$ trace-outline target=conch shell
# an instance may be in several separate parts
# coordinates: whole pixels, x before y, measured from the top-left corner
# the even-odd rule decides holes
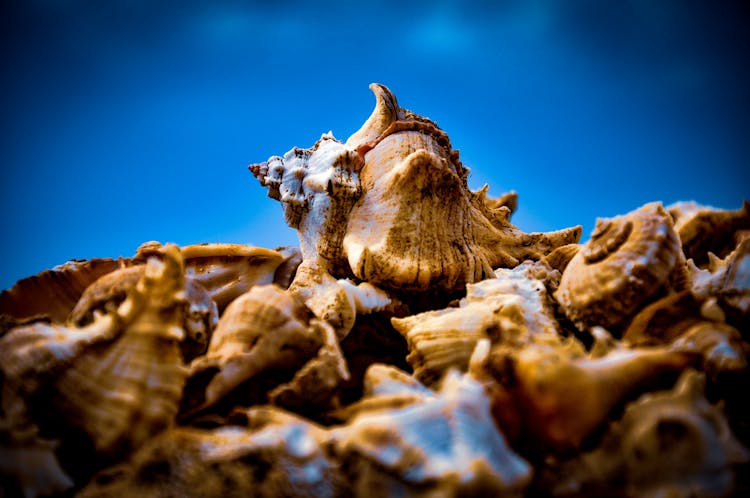
[[[301,418],[272,407],[256,407],[243,414],[247,425],[221,427],[209,430],[184,427],[172,429],[146,443],[129,461],[102,471],[77,495],[81,498],[105,498],[115,496],[141,496],[154,498],[189,497],[224,497],[249,496],[269,498],[280,496],[333,498],[347,496],[346,483],[338,465],[326,452],[327,430]]]
[[[323,343],[329,325],[317,319],[304,305],[277,286],[271,284],[257,286],[233,301],[224,312],[213,335],[206,355],[195,360],[190,367],[192,376],[209,369],[219,369],[205,388],[205,401],[196,411],[209,407],[242,383],[269,369],[297,369],[314,356]]]
[[[598,325],[607,328],[618,326],[658,291],[668,285],[677,272],[686,272],[679,238],[674,229],[671,218],[659,203],[649,203],[628,214],[609,219],[598,219],[590,239],[572,259],[563,272],[559,287],[554,296],[568,317],[582,330]]]
[[[439,393],[424,397],[423,401],[399,408],[358,413],[347,425],[330,430],[335,452],[344,464],[356,496],[462,496],[470,491],[483,496],[519,496],[530,481],[531,471],[529,464],[511,450],[492,422],[489,412],[489,402],[481,385],[472,379],[453,372],[446,379]]]
[[[110,344],[101,344],[83,351],[69,368],[63,371],[55,383],[55,395],[53,401],[66,421],[90,435],[96,450],[103,454],[117,454],[137,447],[148,438],[170,426],[176,416],[187,372],[178,345],[184,339],[183,314],[185,299],[183,262],[177,246],[166,246],[162,260],[149,259],[144,274],[117,311],[116,319],[123,324],[122,333]]]
[[[298,230],[303,259],[316,261],[319,266],[338,278],[353,276],[384,288],[420,291],[431,289],[451,291],[488,277],[497,266],[512,267],[527,259],[539,259],[559,246],[576,242],[580,234],[580,227],[548,233],[523,233],[508,222],[515,195],[495,200],[487,198],[485,189],[472,193],[467,186],[468,170],[461,164],[446,134],[431,121],[399,107],[393,94],[383,85],[371,84],[377,100],[375,110],[363,126],[343,144],[326,134],[310,150],[294,149],[282,157],[272,157],[267,162],[250,166],[251,171],[269,191],[269,196],[283,202],[287,223]]]
[[[68,321],[79,328],[87,325],[93,321],[95,313],[106,313],[114,311],[125,300],[128,290],[135,286],[141,279],[146,269],[146,265],[137,265],[120,269],[103,276],[90,285],[84,292],[76,305],[71,312]],[[186,298],[183,328],[186,334],[186,338],[181,344],[183,355],[187,361],[205,352],[212,333],[218,321],[218,313],[217,306],[203,286],[194,279],[187,277],[185,284]]]
[[[467,284],[467,293],[457,307],[425,312],[404,318],[391,318],[392,326],[407,339],[410,353],[407,359],[414,369],[414,376],[430,386],[452,367],[465,372],[477,342],[482,339],[490,339],[494,343],[519,348],[531,343],[560,345],[561,341],[551,303],[545,285],[545,277],[554,272],[559,279],[559,273],[540,262],[528,261],[512,269],[499,269],[494,272],[495,278],[490,278],[474,284]]]
[[[218,243],[206,243],[185,246],[181,248],[187,278],[201,284],[209,293],[221,312],[230,302],[256,285],[270,284],[274,282],[276,270],[289,258],[294,258],[294,251],[289,251],[286,256],[274,250],[240,244]],[[159,254],[162,250],[162,245],[157,242],[146,242],[138,248],[134,261],[138,262],[148,257]]]
[[[746,200],[741,208],[737,210],[724,210],[698,204],[694,202],[680,202],[668,206],[667,210],[674,220],[675,229],[679,235],[686,258],[693,259],[694,263],[700,267],[706,266],[709,262],[709,252],[723,259],[728,254],[737,246],[742,239],[750,235],[750,203]]]
[[[704,378],[695,371],[686,370],[672,390],[645,394],[626,407],[623,417],[612,425],[598,448],[564,464],[560,470],[562,478],[553,491],[554,496],[615,496],[656,498],[665,496],[683,498],[698,496],[717,498],[729,496],[734,489],[734,466],[748,462],[750,454],[734,437],[721,410],[709,404],[704,395]]]
[[[605,423],[610,412],[630,394],[644,388],[664,374],[678,372],[695,362],[696,353],[671,350],[667,347],[631,349],[617,348],[603,356],[595,358],[572,356],[559,348],[537,345],[530,345],[520,350],[509,352],[504,348],[493,349],[487,357],[485,366],[508,390],[522,418],[528,436],[532,442],[560,451],[578,448],[584,440]]]

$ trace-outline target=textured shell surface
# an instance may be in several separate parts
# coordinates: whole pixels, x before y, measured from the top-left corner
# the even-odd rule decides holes
[[[595,358],[571,355],[557,347],[533,344],[522,349],[509,352],[504,348],[492,349],[485,364],[500,382],[511,380],[507,387],[523,417],[523,424],[531,440],[553,450],[564,451],[577,448],[598,428],[605,424],[611,411],[628,396],[646,388],[661,376],[678,372],[696,361],[696,353],[673,350],[669,347],[632,349],[621,347]]]
[[[746,200],[741,208],[737,210],[725,210],[699,204],[695,202],[679,202],[666,207],[675,222],[675,229],[679,235],[684,253],[700,267],[705,266],[709,262],[708,252],[722,258],[732,251],[736,246],[750,232],[750,203]]]
[[[274,250],[240,244],[220,243],[206,243],[185,246],[180,249],[183,255],[186,275],[190,280],[195,280],[207,290],[221,312],[234,299],[256,285],[271,284],[274,280],[276,271],[288,257],[293,257],[293,251],[286,256]],[[138,261],[153,255],[159,255],[163,250],[163,246],[157,242],[148,242],[140,245],[133,260]]]
[[[689,264],[693,293],[702,298],[714,297],[733,312],[736,321],[741,326],[747,326],[750,315],[750,238],[746,238],[723,260],[710,254],[708,268],[700,269],[693,264]]]
[[[183,263],[177,246],[167,246],[162,259],[152,258],[148,260],[144,274],[117,311],[117,318],[123,329],[111,343],[100,343],[83,351],[72,365],[61,373],[54,382],[55,391],[52,402],[67,423],[80,429],[89,435],[96,450],[104,454],[120,454],[135,448],[150,437],[171,425],[175,417],[187,372],[179,350],[179,343],[185,336],[182,328],[185,297]]]
[[[76,304],[84,290],[92,283],[102,276],[130,264],[128,259],[95,258],[90,260],[76,261],[71,261],[50,270],[46,270],[36,275],[18,281],[11,289],[3,290],[0,294],[0,315],[6,315],[18,319],[30,318],[37,316],[43,316],[57,323],[64,323],[70,312]]]
[[[569,318],[582,330],[598,325],[608,328],[620,325],[651,297],[669,283],[670,277],[680,270],[684,260],[678,236],[674,229],[671,218],[659,203],[649,203],[627,214],[609,219],[598,219],[591,237],[565,268],[555,297]]]
[[[281,202],[287,224],[298,231],[303,259],[317,261],[326,269],[335,274],[342,272],[342,252],[341,245],[349,211],[362,193],[358,173],[362,166],[362,159],[358,154],[337,140],[330,134],[325,134],[309,149],[293,148],[282,157],[273,156],[266,162],[249,166],[251,171],[257,177],[261,184],[269,189],[268,196]]]
[[[209,382],[205,391],[205,401],[201,409],[212,405],[240,384],[269,369],[276,368],[294,369],[300,367],[317,352],[323,343],[323,335],[319,329],[324,326],[302,303],[274,284],[255,286],[231,303],[224,312],[214,333],[205,356],[197,358],[190,366],[192,376],[210,368],[217,368],[218,372]]]
[[[704,381],[702,375],[687,369],[672,390],[645,394],[627,406],[621,419],[612,424],[599,447],[564,464],[555,494],[559,496],[593,494],[600,496],[616,492],[631,496],[659,497],[664,496],[685,497],[729,497],[734,487],[734,466],[748,461],[750,454],[735,438],[721,410],[708,402],[704,396]],[[613,489],[613,483],[619,483],[624,489]]]
[[[254,496],[271,498],[281,496],[320,497],[345,496],[342,477],[337,465],[325,452],[326,431],[308,421],[269,407],[252,409],[246,414],[250,427],[230,426],[213,429],[176,428],[166,432],[150,441],[127,462],[101,472],[77,495],[85,498],[119,496],[174,497],[203,497],[216,496],[231,497]]]
[[[437,395],[425,397],[422,402],[401,408],[359,414],[346,426],[334,428],[331,433],[335,451],[354,475],[350,476],[356,493],[361,496],[420,496],[420,489],[427,489],[439,496],[460,496],[462,491],[477,490],[486,493],[504,493],[503,496],[520,494],[530,480],[531,470],[528,464],[511,450],[490,419],[489,402],[481,385],[467,376],[455,374],[448,377]]]
[[[541,263],[529,261],[512,269],[499,269],[494,272],[495,277],[473,284],[467,284],[466,297],[461,300],[458,307],[426,312],[403,318],[392,318],[391,323],[407,340],[410,352],[407,359],[414,369],[415,377],[428,385],[438,380],[450,368],[466,371],[471,356],[478,341],[486,338],[496,343],[516,348],[529,343],[560,344],[561,342],[544,281],[540,279],[555,271]]]
[[[77,326],[84,326],[92,322],[95,312],[106,313],[115,311],[127,296],[128,290],[135,286],[142,277],[146,269],[146,265],[136,265],[117,270],[103,276],[87,287],[76,305],[71,312],[68,321]],[[187,277],[185,284],[186,301],[185,306],[183,327],[186,334],[185,340],[180,344],[184,357],[189,360],[205,352],[212,333],[218,322],[218,310],[216,304],[202,285],[195,279]]]
[[[344,247],[352,272],[359,278],[387,288],[418,290],[433,288],[453,290],[491,276],[493,268],[514,266],[526,259],[538,259],[559,246],[578,241],[580,227],[549,233],[525,234],[509,223],[510,209],[487,197],[486,189],[471,193],[467,186],[468,170],[458,161],[458,153],[452,149],[447,135],[431,121],[399,107],[395,97],[386,87],[374,83],[371,87],[377,98],[375,110],[364,126],[347,141],[347,145],[356,148],[365,158],[360,176],[364,193],[351,212],[344,242]]]
[[[394,95],[383,85],[371,84],[376,100],[375,109],[364,125],[343,144],[326,134],[310,149],[293,149],[283,157],[274,156],[266,162],[249,166],[251,171],[269,191],[269,196],[283,203],[287,224],[297,229],[304,260],[314,261],[324,270],[338,277],[353,276],[385,288],[415,290],[437,289],[454,290],[488,277],[497,266],[513,267],[525,259],[539,259],[559,246],[576,242],[580,235],[580,227],[548,233],[523,233],[508,222],[516,198],[514,193],[495,199],[486,198],[486,189],[471,193],[465,181],[469,171],[458,161],[458,153],[451,148],[448,136],[431,121],[398,106]]]

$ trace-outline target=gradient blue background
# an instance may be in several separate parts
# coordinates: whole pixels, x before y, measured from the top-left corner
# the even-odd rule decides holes
[[[296,146],[307,147],[329,129],[342,141],[359,127],[375,103],[367,87],[373,80],[390,86],[405,107],[436,120],[449,134],[471,172],[472,189],[489,182],[493,196],[514,188],[521,204],[512,221],[525,231],[552,230],[582,223],[586,240],[597,217],[618,215],[655,199],[666,203],[689,199],[734,209],[750,194],[750,19],[745,2],[559,0],[555,1],[299,2],[169,1],[4,0],[0,20],[2,63],[0,70],[0,144],[2,223],[0,287],[73,258],[129,256],[147,239],[187,244],[205,241],[243,242],[269,247],[296,242],[296,235],[282,222],[281,209],[256,182],[245,167]]]

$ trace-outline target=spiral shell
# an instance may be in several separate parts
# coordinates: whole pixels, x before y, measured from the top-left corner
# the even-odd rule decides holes
[[[678,270],[682,255],[679,239],[672,225],[671,219],[660,203],[649,203],[630,213],[610,219],[598,219],[590,239],[572,259],[563,273],[559,287],[554,295],[566,314],[579,328],[584,329],[598,325],[607,328],[618,326],[651,297],[667,284],[671,276]]]
[[[68,368],[55,381],[53,402],[66,422],[89,435],[96,450],[102,454],[120,454],[138,446],[148,438],[170,426],[175,418],[187,371],[183,364],[178,344],[183,338],[184,280],[182,260],[177,246],[166,246],[163,260],[150,259],[138,284],[128,292],[128,297],[117,310],[117,320],[123,322],[123,329],[111,343],[99,343],[83,351]]]
[[[80,327],[86,326],[93,321],[95,313],[109,313],[115,311],[126,298],[128,290],[135,286],[142,277],[145,271],[145,265],[138,265],[120,269],[103,276],[90,285],[84,292],[76,305],[71,312],[68,321],[74,325]],[[186,297],[183,328],[186,334],[185,340],[180,345],[183,355],[187,361],[205,352],[212,333],[218,321],[218,313],[216,305],[202,285],[192,278],[187,277],[185,285]]]
[[[214,333],[205,356],[197,358],[191,365],[191,377],[203,371],[214,368],[219,370],[205,388],[205,401],[197,410],[201,410],[214,404],[240,384],[269,369],[295,369],[300,367],[319,350],[324,340],[326,325],[316,319],[304,305],[277,286],[272,284],[255,286],[231,303],[224,312]]]
[[[352,210],[343,246],[352,272],[359,278],[387,288],[415,290],[435,289],[454,290],[492,276],[492,269],[499,267],[512,267],[527,259],[537,260],[558,246],[578,241],[580,227],[549,233],[525,234],[508,222],[511,210],[503,203],[486,198],[486,189],[471,193],[467,186],[468,170],[459,161],[457,152],[452,149],[448,136],[431,121],[399,107],[393,94],[384,86],[374,84],[370,86],[378,101],[369,121],[347,141],[347,146],[354,147],[364,155],[364,166],[360,173],[364,194]]]
[[[249,496],[269,498],[280,496],[335,498],[346,496],[345,481],[337,463],[326,453],[327,432],[321,427],[300,418],[271,407],[257,407],[246,411],[247,425],[222,427],[214,429],[176,428],[152,439],[127,462],[102,471],[77,495],[83,498],[105,498],[115,496],[145,496],[154,498],[189,497],[224,497]]]
[[[529,261],[511,269],[497,269],[494,277],[474,284],[467,284],[467,296],[461,300],[458,307],[426,312],[408,317],[391,319],[393,327],[406,338],[410,352],[407,360],[414,369],[414,377],[430,386],[450,368],[466,371],[475,346],[480,339],[491,339],[493,343],[517,348],[530,343],[560,344],[560,340],[556,323],[543,279],[551,269],[542,263]]]
[[[497,266],[512,267],[527,259],[538,260],[558,246],[576,242],[580,234],[580,227],[548,233],[523,233],[507,221],[516,202],[515,192],[490,200],[483,189],[471,193],[467,185],[468,170],[460,163],[447,135],[430,120],[399,107],[393,94],[383,85],[371,84],[376,100],[375,109],[364,125],[343,144],[327,134],[310,149],[293,149],[283,157],[271,157],[267,162],[249,166],[250,170],[269,191],[269,196],[282,202],[287,223],[298,230],[303,259],[338,277],[355,277],[387,289],[419,290],[434,289],[452,291],[488,277]]]

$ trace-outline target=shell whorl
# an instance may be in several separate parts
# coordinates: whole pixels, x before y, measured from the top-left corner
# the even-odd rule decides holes
[[[618,326],[659,290],[666,286],[683,258],[679,238],[674,230],[671,218],[659,203],[650,203],[625,215],[606,220],[599,220],[590,240],[586,242],[565,268],[555,297],[568,317],[582,329],[599,325],[605,327]]]

